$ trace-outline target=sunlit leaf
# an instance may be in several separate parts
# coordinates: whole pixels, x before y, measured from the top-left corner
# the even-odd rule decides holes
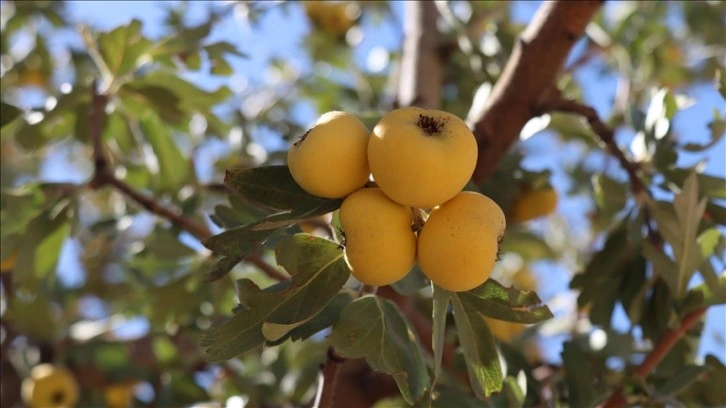
[[[544,305],[535,292],[530,290],[523,291],[513,287],[505,287],[494,280],[490,278],[482,285],[470,291],[456,293],[455,295],[464,307],[475,310],[480,313],[496,319],[528,324],[537,323],[552,318],[552,314],[548,307]]]
[[[144,135],[151,145],[157,157],[159,164],[160,187],[163,191],[176,193],[188,181],[191,173],[190,162],[186,160],[172,136],[168,127],[164,125],[156,114],[150,112],[140,118],[139,124]]]

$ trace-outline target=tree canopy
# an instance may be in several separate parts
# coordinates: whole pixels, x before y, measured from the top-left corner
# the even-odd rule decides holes
[[[417,406],[725,406],[726,212],[726,43],[724,2],[448,2],[290,1],[148,2],[142,8],[156,11],[111,28],[78,16],[84,2],[46,1],[3,1],[0,6],[0,250],[2,294],[2,407],[24,406],[21,383],[43,362],[67,368],[79,387],[77,406],[313,406],[380,407]],[[502,208],[508,222],[491,278],[471,291],[449,292],[431,284],[418,265],[400,281],[376,288],[352,278],[338,211],[344,198],[320,198],[300,188],[287,165],[287,152],[325,111],[346,111],[372,129],[387,112],[409,106],[446,111],[464,120],[476,139],[478,160],[465,190],[483,193]],[[414,225],[429,212],[414,209]]]

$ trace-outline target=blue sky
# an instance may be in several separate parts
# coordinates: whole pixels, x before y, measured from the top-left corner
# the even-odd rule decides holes
[[[251,85],[263,85],[265,68],[270,57],[275,56],[298,61],[305,70],[310,68],[304,50],[298,45],[309,26],[301,7],[290,7],[288,16],[275,9],[265,15],[255,31],[234,19],[227,18],[214,29],[210,41],[225,40],[234,44],[251,57],[247,59],[234,58],[230,61],[238,75],[231,78],[213,77],[198,73],[189,74],[188,78],[206,88],[212,88],[243,78]],[[173,1],[78,1],[68,3],[68,11],[72,21],[87,24],[98,30],[107,30],[127,23],[134,18],[142,20],[145,34],[153,38],[162,34],[160,21],[165,17],[164,9],[173,6]],[[678,113],[673,124],[676,131],[683,137],[696,142],[705,142],[708,132],[706,127],[714,108],[724,112],[723,101],[711,85],[703,84],[685,90],[685,94],[696,99],[695,105]],[[595,60],[577,73],[577,80],[588,85],[584,92],[585,102],[593,106],[605,118],[610,112],[618,78],[599,74],[599,61]],[[389,22],[373,28],[370,22],[364,22],[366,35],[355,51],[356,62],[364,66],[369,54],[376,46],[391,50],[399,48],[401,30]],[[708,312],[706,341],[702,344],[701,354],[710,353],[717,355],[722,361],[726,360],[724,344],[713,340],[713,334],[726,332],[726,307],[718,307]],[[554,157],[560,147],[555,146],[545,137],[536,136],[526,141],[526,152],[537,152],[527,163],[534,167],[555,167],[546,157]],[[549,264],[535,270],[546,284],[543,293],[558,293],[567,288],[567,272]],[[56,158],[46,166],[45,174],[58,176],[69,181],[82,181],[87,175],[84,171],[72,170],[71,159]],[[721,140],[718,146],[709,152],[706,173],[724,176],[726,140]],[[527,23],[539,6],[538,2],[515,2],[511,8],[517,21]],[[191,2],[186,23],[193,24],[205,20],[208,14],[208,2]],[[79,266],[72,243],[66,246],[59,269],[65,271],[78,270]],[[296,111],[297,120],[308,123],[318,114],[311,108],[303,106]],[[564,200],[558,211],[566,213],[571,209],[582,209],[582,203]],[[554,184],[561,192],[565,189],[566,174],[555,174]],[[679,159],[679,164],[692,166],[695,156],[683,154]],[[626,131],[618,132],[618,140],[626,145],[633,136]],[[403,2],[393,2],[394,10],[400,21]],[[58,37],[58,41],[77,41],[69,34]],[[624,318],[622,312],[616,320],[616,327],[621,327]],[[65,278],[73,281],[79,275],[71,273]],[[550,357],[555,359],[560,351],[555,349]],[[678,21],[668,21],[675,25]]]

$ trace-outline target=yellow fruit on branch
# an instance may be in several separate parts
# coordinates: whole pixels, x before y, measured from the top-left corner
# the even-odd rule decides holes
[[[17,251],[15,251],[8,256],[0,262],[0,273],[4,273],[12,271],[15,267],[17,259]]]
[[[470,290],[484,283],[492,273],[498,254],[500,241],[506,227],[505,217],[501,209],[494,201],[479,193],[465,191],[458,194],[450,200],[432,210],[419,235],[417,257],[422,271],[433,283],[444,289],[457,292]]]
[[[525,222],[552,213],[556,208],[558,200],[557,192],[551,188],[536,190],[525,190],[513,203],[510,210],[508,219],[516,223]]]
[[[74,407],[78,401],[79,393],[78,383],[72,373],[66,368],[45,363],[38,365],[32,368],[30,376],[24,379],[21,385],[21,395],[24,402],[32,408],[63,408]]]
[[[332,111],[321,116],[312,128],[293,144],[288,153],[288,166],[293,177],[302,189],[313,195],[328,198],[339,198],[344,197],[360,188],[368,181],[370,172],[367,157],[367,148],[369,137],[369,132],[365,125],[354,116],[344,112]]]
[[[485,316],[485,320],[495,338],[500,341],[505,342],[511,342],[511,340],[525,330],[526,326],[521,323],[506,321],[495,319]]]
[[[131,406],[135,388],[137,381],[129,381],[127,382],[113,384],[106,386],[103,391],[104,398],[107,408],[127,408]]]
[[[346,198],[340,209],[340,220],[345,236],[345,251],[346,259],[354,276],[365,284],[377,286],[389,285],[403,278],[413,267],[416,257],[416,237],[411,228],[413,219],[413,215],[410,209],[392,201],[379,188],[365,188],[357,191]]]
[[[374,128],[368,147],[368,158],[373,177],[383,192],[393,200],[403,205],[420,208],[431,208],[447,201],[461,191],[471,177],[477,160],[478,151],[475,137],[464,122],[458,117],[447,112],[410,107],[395,110],[384,116]]]

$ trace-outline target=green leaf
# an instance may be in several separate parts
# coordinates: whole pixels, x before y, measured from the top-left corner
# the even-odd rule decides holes
[[[157,157],[159,163],[160,189],[165,192],[176,193],[186,183],[190,181],[191,171],[189,162],[180,151],[167,126],[162,123],[158,116],[152,112],[147,112],[147,114],[142,116],[139,123],[142,131],[144,135],[151,145]]]
[[[267,332],[275,337],[284,335],[281,328],[285,325],[291,330],[297,327],[296,323],[309,321],[317,315],[335,296],[351,274],[341,252],[336,243],[304,234],[299,234],[287,238],[280,242],[276,249],[277,260],[292,276],[291,280],[280,283],[262,291],[252,281],[245,279],[239,281],[238,285],[241,310],[224,323],[203,332],[200,339],[210,361],[223,361],[246,353],[260,346],[270,339],[266,339],[263,333],[263,324],[270,323],[276,326],[268,326]]]
[[[594,406],[595,391],[591,382],[594,377],[591,367],[588,360],[575,343],[570,341],[564,343],[563,347],[562,356],[563,363],[565,370],[565,379],[567,383],[569,395],[569,402],[571,406],[582,407]]]
[[[416,294],[422,289],[429,287],[430,283],[428,279],[423,273],[417,263],[415,264],[411,271],[402,279],[392,284],[391,287],[398,293],[404,296],[411,296]]]
[[[494,280],[490,278],[482,285],[470,291],[454,294],[465,308],[474,310],[496,319],[529,324],[541,322],[554,317],[548,307],[544,305],[536,293],[530,290],[523,291],[513,287],[505,287]]]
[[[668,381],[656,390],[655,397],[674,397],[697,381],[704,374],[710,371],[713,367],[705,365],[703,366],[692,365],[688,365],[678,370]]]
[[[646,239],[643,243],[643,254],[653,265],[653,269],[655,273],[661,276],[673,293],[678,289],[678,272],[675,263],[665,254],[648,241]]]
[[[101,33],[98,37],[99,50],[109,72],[115,78],[128,74],[137,68],[141,56],[151,48],[152,44],[149,40],[144,37],[141,32],[142,24],[139,20],[133,19],[128,25],[119,27],[109,32]]]
[[[506,397],[507,407],[523,407],[525,400],[525,394],[518,384],[517,379],[511,376],[507,376],[504,381],[503,388],[504,393]]]
[[[21,110],[13,105],[7,103],[3,101],[0,104],[0,128],[2,128],[9,123],[13,121],[22,115],[22,110]]]
[[[445,340],[446,322],[450,300],[450,293],[433,284],[433,302],[432,325],[432,346],[434,354],[434,377],[432,381],[432,390],[440,374],[443,355],[443,351]]]
[[[716,277],[713,269],[709,266],[703,273],[714,278],[712,283],[709,278],[703,283],[688,290],[681,304],[681,311],[685,312],[704,307],[726,303],[726,274]]]
[[[620,211],[626,204],[628,197],[628,191],[625,185],[614,180],[602,174],[594,176],[592,181],[596,204],[608,214],[614,214]]]
[[[268,242],[279,230],[252,230],[249,226],[245,226],[232,229],[206,239],[201,242],[204,246],[218,254],[233,258],[243,259],[255,252]],[[230,269],[235,266],[231,264]]]
[[[674,199],[674,207],[680,226],[680,231],[682,239],[682,244],[678,245],[672,244],[678,270],[678,276],[677,289],[674,293],[675,298],[679,298],[685,291],[690,278],[703,261],[700,248],[698,247],[697,236],[697,230],[704,213],[706,205],[706,199],[704,198],[699,201],[698,186],[698,180],[694,171],[686,180],[684,184],[682,193],[676,195]]]
[[[311,319],[298,327],[290,331],[286,337],[281,340],[289,338],[294,341],[304,340],[327,328],[332,326],[337,323],[344,308],[353,301],[349,293],[338,293],[325,307],[321,312]]]
[[[245,258],[241,256],[225,256],[217,260],[207,272],[202,282],[207,283],[212,282],[220,279],[227,275],[234,267]]]
[[[478,398],[483,399],[488,398],[492,393],[501,391],[503,380],[502,369],[495,343],[490,330],[484,318],[484,314],[474,306],[466,304],[460,299],[461,293],[453,293],[451,297],[454,315],[454,319],[458,336],[464,355],[471,386]]]
[[[721,67],[716,71],[717,77],[716,76],[717,84],[717,88],[719,92],[724,99],[726,99],[726,69],[722,67]]]
[[[545,240],[529,231],[518,229],[513,230],[508,230],[501,245],[501,251],[504,253],[509,253],[511,252],[519,254],[525,262],[530,261],[548,259],[556,259],[557,255],[548,244]]]
[[[342,203],[342,199],[329,199],[317,197],[309,194],[300,188],[292,177],[287,166],[269,166],[245,169],[231,169],[226,172],[225,183],[236,192],[249,201],[279,211],[258,223],[252,228],[257,230],[262,229],[277,228],[298,223],[303,220],[316,217],[338,209]]]
[[[412,404],[423,396],[430,384],[430,378],[421,351],[421,346],[413,328],[393,302],[374,296],[368,296],[355,300],[344,309],[329,338],[332,345],[337,353],[344,357],[353,358],[364,357],[373,369],[392,375],[407,403]]]

